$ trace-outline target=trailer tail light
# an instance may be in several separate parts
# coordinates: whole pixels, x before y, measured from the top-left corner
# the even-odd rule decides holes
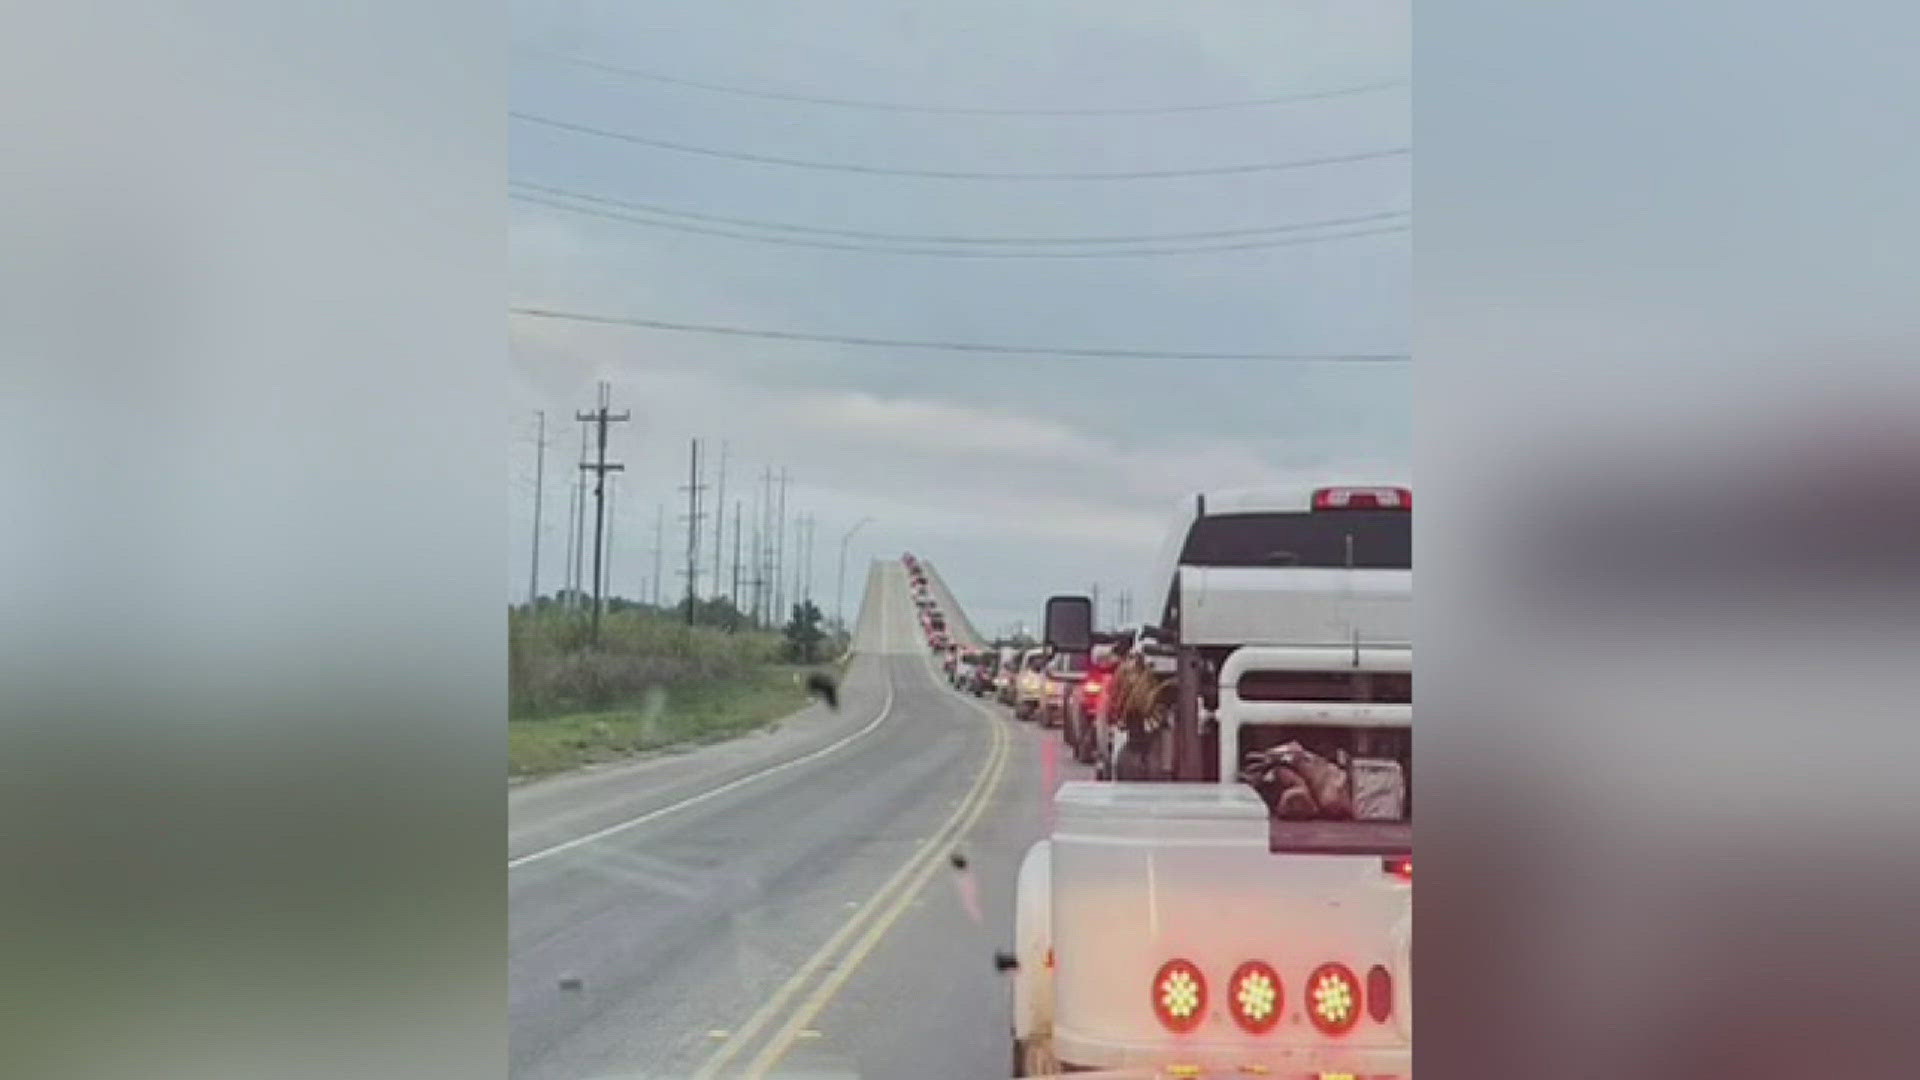
[[[1392,487],[1336,487],[1318,489],[1313,493],[1312,506],[1314,510],[1368,509],[1411,510],[1411,489]]]
[[[1376,1022],[1385,1023],[1391,1015],[1393,1006],[1393,978],[1387,968],[1381,965],[1375,965],[1369,969],[1366,979],[1366,1005],[1368,1015]]]
[[[1306,993],[1309,1018],[1316,1029],[1327,1035],[1344,1035],[1357,1023],[1361,1007],[1361,986],[1351,970],[1339,963],[1326,963],[1315,969],[1308,979]]]
[[[1264,962],[1253,960],[1242,964],[1234,971],[1229,984],[1229,1006],[1236,1023],[1244,1030],[1252,1034],[1263,1034],[1274,1027],[1282,1013],[1283,997],[1280,980],[1274,969]]]
[[[1204,978],[1197,966],[1184,959],[1172,959],[1162,965],[1154,978],[1151,991],[1154,1012],[1164,1027],[1175,1033],[1187,1033],[1197,1028],[1204,1017],[1206,1002],[1206,988]]]

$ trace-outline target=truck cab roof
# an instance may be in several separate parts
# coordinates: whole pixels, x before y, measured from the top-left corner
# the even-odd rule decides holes
[[[1410,640],[1411,580],[1411,491],[1403,481],[1338,481],[1205,491],[1181,501],[1161,545],[1152,581],[1160,625],[1173,628],[1183,644],[1235,646],[1243,644],[1341,644],[1357,636],[1367,641],[1404,643]]]

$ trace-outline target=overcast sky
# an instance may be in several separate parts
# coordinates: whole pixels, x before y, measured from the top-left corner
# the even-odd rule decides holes
[[[831,613],[840,535],[863,516],[876,518],[850,545],[848,604],[867,559],[912,550],[934,560],[983,633],[1035,618],[1046,594],[1060,590],[1146,591],[1146,569],[1175,502],[1204,487],[1243,486],[1283,477],[1407,472],[1412,438],[1408,364],[1015,357],[710,336],[511,318],[509,596],[524,598],[530,561],[535,409],[550,416],[541,590],[560,582],[569,474],[580,435],[571,413],[591,406],[597,378],[635,418],[613,431],[609,456],[627,465],[617,496],[614,591],[634,596],[651,573],[655,506],[666,506],[669,589],[680,590],[688,439],[729,444],[728,509],[765,465],[789,469],[788,512],[817,515],[816,594]],[[1023,173],[1161,171],[1349,155],[1410,147],[1409,3],[1361,0],[1273,3],[920,3],[829,0],[814,4],[517,4],[511,107],[541,117],[732,153],[916,170]],[[1399,232],[1265,248],[1110,258],[963,258],[797,247],[670,231],[518,201],[510,204],[514,303],[576,312],[823,334],[1147,350],[1400,354],[1409,351],[1409,233]],[[961,180],[799,168],[676,152],[517,121],[510,124],[512,181],[693,213],[836,229],[981,237],[1112,236],[1242,229],[1410,210],[1410,156],[1277,171],[1131,180]],[[1343,96],[1257,107],[1135,115],[999,115],[859,109],[720,93],[570,64],[555,54],[695,81],[788,95],[992,109],[1101,109],[1215,103],[1396,83]]]

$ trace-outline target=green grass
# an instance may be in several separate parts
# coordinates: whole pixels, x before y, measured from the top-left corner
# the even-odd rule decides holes
[[[788,665],[766,665],[724,678],[657,686],[640,694],[635,702],[617,708],[509,720],[509,775],[521,777],[553,773],[593,763],[612,761],[644,751],[717,741],[756,730],[803,707],[809,698],[802,682],[807,668]]]
[[[551,606],[509,610],[509,773],[518,777],[545,774],[668,747],[716,741],[755,730],[806,705],[803,677],[808,669],[783,660],[784,638],[778,631],[708,625],[689,627],[672,612],[627,605],[603,614],[598,644],[591,642],[586,616]],[[822,653],[820,666],[832,671],[833,653]]]

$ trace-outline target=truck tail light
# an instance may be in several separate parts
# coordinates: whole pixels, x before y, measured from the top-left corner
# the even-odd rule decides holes
[[[1312,505],[1314,510],[1369,509],[1388,509],[1411,510],[1411,489],[1394,487],[1335,487],[1318,489],[1313,494]]]
[[[1387,968],[1381,965],[1375,965],[1369,969],[1366,980],[1366,1005],[1368,1014],[1375,1022],[1384,1023],[1390,1018],[1393,1007],[1393,978]]]
[[[1164,1027],[1175,1033],[1187,1033],[1197,1028],[1204,1017],[1207,997],[1204,977],[1196,965],[1188,960],[1175,958],[1164,963],[1156,974],[1151,987],[1153,1011]]]
[[[1413,879],[1413,869],[1411,857],[1388,857],[1383,860],[1383,871],[1410,884]]]
[[[1358,1019],[1362,1005],[1360,984],[1351,970],[1336,962],[1329,962],[1315,969],[1307,980],[1306,1001],[1310,1020],[1315,1028],[1325,1035],[1342,1035],[1350,1031]]]
[[[1279,977],[1271,966],[1261,961],[1251,960],[1242,964],[1234,971],[1229,984],[1229,1006],[1235,1021],[1244,1030],[1252,1034],[1264,1034],[1277,1024],[1282,1011],[1283,995]]]

